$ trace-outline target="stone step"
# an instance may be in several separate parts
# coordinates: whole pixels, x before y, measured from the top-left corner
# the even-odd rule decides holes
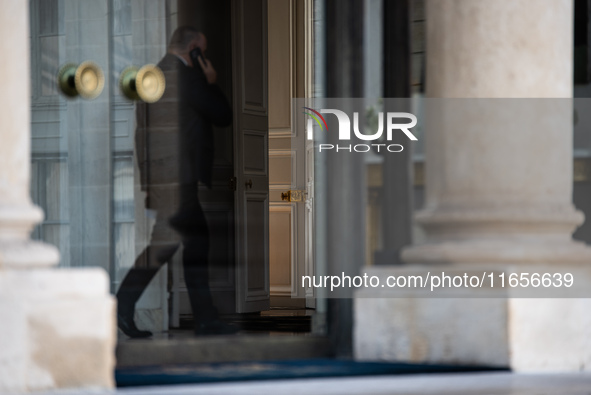
[[[331,352],[328,338],[320,336],[308,335],[261,335],[239,334],[241,335],[195,337],[178,335],[178,338],[124,339],[119,341],[116,349],[117,367],[150,366],[157,365],[228,362],[274,360],[321,358],[331,356]]]

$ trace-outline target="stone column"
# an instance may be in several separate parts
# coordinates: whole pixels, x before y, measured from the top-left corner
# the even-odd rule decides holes
[[[56,270],[51,268],[59,261],[58,251],[52,246],[29,239],[31,231],[43,218],[42,210],[33,205],[29,196],[30,180],[30,87],[29,16],[27,1],[1,1],[0,6],[0,49],[3,54],[0,64],[0,84],[2,90],[0,104],[0,392],[22,392],[60,387],[111,387],[113,383],[112,373],[114,366],[114,303],[108,292],[108,279],[103,270]]]
[[[535,6],[532,0],[505,0],[486,2],[467,0],[427,0],[427,98],[441,98],[427,103],[426,174],[426,208],[416,217],[427,233],[428,244],[407,248],[403,257],[407,263],[446,262],[481,262],[514,259],[500,256],[511,253],[506,248],[517,247],[528,251],[523,258],[533,262],[556,262],[589,259],[587,249],[571,240],[571,234],[583,221],[583,215],[572,206],[572,107],[569,100],[519,100],[515,98],[572,98],[572,0],[550,0],[542,7]],[[441,100],[463,98],[480,100]]]
[[[404,145],[404,150],[396,155],[384,155],[383,166],[383,193],[381,209],[382,213],[382,231],[383,239],[388,241],[380,251],[376,252],[375,265],[394,264],[401,263],[400,255],[402,248],[412,242],[412,224],[413,191],[412,146],[406,136],[396,136],[396,141],[391,142]],[[384,97],[397,98],[411,98],[411,10],[412,6],[411,0],[383,1],[383,38],[384,54],[383,91]],[[393,111],[410,111],[410,108],[397,108]]]
[[[365,255],[363,247],[352,250],[342,247],[359,244],[359,240],[364,240],[364,230],[363,191],[359,188],[364,182],[362,155],[326,155],[326,174],[331,175],[326,179],[325,201],[322,203],[326,209],[324,213],[330,224],[326,238],[327,273],[354,273],[358,270]],[[350,97],[361,97],[364,91],[363,76],[363,37],[364,6],[362,2],[353,0],[328,0],[325,2],[326,16],[325,30],[327,47],[326,58],[326,96],[335,98]],[[352,336],[353,304],[351,298],[336,298],[327,300],[328,335],[336,355],[340,357],[348,357],[352,356],[353,340]],[[327,134],[327,143],[338,144],[336,134]],[[320,208],[317,215],[322,215]]]
[[[572,240],[571,234],[583,221],[583,215],[572,206],[572,103],[568,100],[572,95],[573,4],[571,0],[547,0],[542,8],[533,0],[426,0],[427,46],[427,97],[441,100],[426,102],[426,207],[415,218],[426,231],[427,243],[406,248],[401,256],[407,268],[422,266],[437,271],[461,268],[480,273],[493,265],[512,265],[515,271],[532,272],[542,264],[559,269],[567,265],[579,266],[591,263],[591,250],[585,245]],[[590,369],[591,357],[591,322],[580,314],[581,309],[589,309],[591,305],[587,300],[565,299],[383,299],[357,299],[356,355],[363,359],[392,359],[422,362],[497,365],[525,371]],[[373,270],[378,275],[400,273],[396,268]],[[554,100],[527,100],[518,98],[558,98]],[[371,296],[371,291],[363,291],[359,296]],[[381,319],[387,311],[389,320]]]

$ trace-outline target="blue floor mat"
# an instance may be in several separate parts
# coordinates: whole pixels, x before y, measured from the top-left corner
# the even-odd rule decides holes
[[[246,362],[158,366],[116,369],[115,378],[118,387],[203,383],[256,380],[331,377],[381,375],[391,375],[441,373],[508,370],[503,368],[494,368],[479,366],[460,366],[373,362],[358,362],[350,360],[325,359]]]

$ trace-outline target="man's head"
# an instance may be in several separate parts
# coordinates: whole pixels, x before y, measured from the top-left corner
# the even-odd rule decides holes
[[[192,50],[198,46],[204,54],[207,48],[207,40],[204,34],[198,30],[190,26],[181,26],[175,30],[172,36],[168,47],[168,51],[179,55],[187,55]]]

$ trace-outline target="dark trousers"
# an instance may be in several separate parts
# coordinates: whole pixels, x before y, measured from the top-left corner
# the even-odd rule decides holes
[[[198,197],[198,184],[193,184],[181,185],[180,210],[171,220],[171,224],[175,224],[174,217],[182,224],[179,230],[182,235],[183,243],[183,263],[185,282],[188,290],[190,301],[196,324],[209,322],[217,318],[217,309],[214,307],[209,285],[209,261],[210,237],[208,225]]]

